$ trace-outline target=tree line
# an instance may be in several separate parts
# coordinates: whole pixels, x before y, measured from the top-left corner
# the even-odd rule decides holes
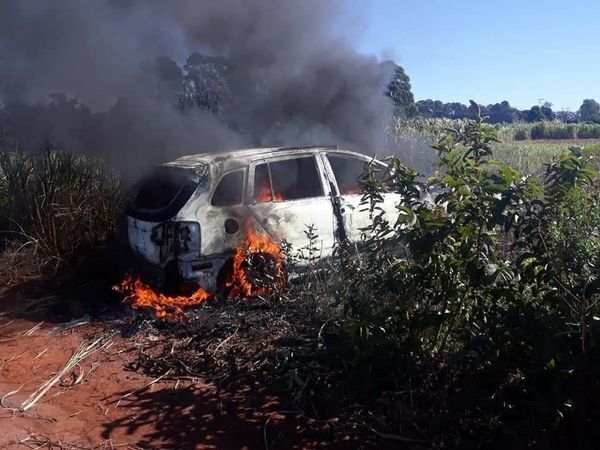
[[[411,88],[410,79],[403,68],[390,61],[385,63],[393,66],[393,73],[391,81],[386,90],[386,95],[393,101],[396,116],[411,118],[417,117],[428,118],[464,119],[473,116],[472,107],[459,102],[445,102],[430,99],[415,101]],[[483,115],[488,117],[489,123],[510,123],[524,121],[529,123],[547,121],[559,121],[567,123],[589,122],[600,124],[600,105],[595,99],[585,99],[577,111],[554,111],[551,103],[545,102],[540,105],[534,105],[529,109],[521,110],[512,106],[505,100],[498,103],[486,105],[478,105]]]

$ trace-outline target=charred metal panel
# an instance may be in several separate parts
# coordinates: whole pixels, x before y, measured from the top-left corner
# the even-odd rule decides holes
[[[227,259],[226,257],[215,257],[213,258],[202,258],[202,260],[181,262],[179,264],[179,269],[182,279],[197,283],[206,289],[215,290],[217,282],[217,277],[220,271]]]
[[[200,257],[200,225],[196,222],[168,222],[160,223],[148,222],[128,217],[128,236],[130,244],[135,254],[141,257],[148,262],[162,266],[174,258],[185,260],[196,259]]]
[[[367,227],[371,224],[371,220],[369,216],[368,205],[361,205],[362,195],[343,195],[341,198],[341,204],[348,237],[350,241],[357,243],[361,241],[362,229]],[[401,195],[394,193],[387,193],[383,195],[383,202],[378,205],[385,213],[383,217],[391,226],[395,223],[400,213],[396,207],[402,200]]]
[[[159,223],[148,222],[128,217],[128,237],[130,245],[134,253],[141,257],[146,261],[153,264],[160,265],[161,263],[161,246],[153,242],[153,233],[154,235],[154,239],[157,239],[155,228],[159,228],[163,225]]]
[[[331,201],[327,196],[280,202],[259,203],[248,207],[255,221],[277,242],[284,240],[291,245],[293,250],[297,250],[308,245],[309,240],[305,233],[307,226],[311,225],[315,227],[314,232],[317,238],[316,243],[319,250],[318,256],[323,258],[331,255],[334,244],[335,221]]]
[[[199,216],[203,218],[202,235],[203,244],[202,251],[204,255],[214,255],[231,254],[243,241],[245,237],[244,232],[249,215],[245,206],[241,206],[222,208],[215,208],[205,204],[203,211],[199,211]]]

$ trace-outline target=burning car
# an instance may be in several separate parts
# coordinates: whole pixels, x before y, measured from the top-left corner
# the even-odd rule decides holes
[[[361,197],[358,179],[369,163],[385,172],[385,164],[363,154],[331,147],[308,147],[257,148],[186,156],[158,167],[140,182],[138,193],[128,210],[128,239],[133,253],[143,261],[145,271],[154,274],[154,280],[162,284],[192,282],[210,290],[226,288],[235,269],[240,246],[250,239],[249,245],[264,246],[286,242],[295,250],[308,245],[307,226],[311,226],[318,251],[313,259],[321,260],[331,256],[337,239],[357,243],[361,240],[361,229],[369,223],[369,213],[360,205]],[[400,197],[394,193],[385,193],[381,207],[389,214],[395,214]]]

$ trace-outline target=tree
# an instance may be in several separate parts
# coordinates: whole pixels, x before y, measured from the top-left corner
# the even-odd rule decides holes
[[[415,105],[416,111],[418,116],[430,118],[437,118],[448,117],[452,118],[453,111],[452,107],[438,100],[427,99],[418,101]]]
[[[452,102],[444,104],[443,111],[444,117],[455,119],[461,119],[469,117],[470,115],[469,107],[459,102]]]
[[[182,98],[182,106],[195,106],[209,111],[213,113],[222,113],[232,96],[232,71],[228,59],[221,57],[206,56],[195,52],[189,56],[183,68],[185,72],[185,92]]]
[[[579,116],[581,121],[588,122],[600,123],[600,104],[592,99],[585,99],[579,109]]]
[[[550,107],[545,104],[541,106],[536,105],[532,107],[529,111],[525,112],[525,120],[528,122],[535,122],[546,121],[544,120],[550,121],[555,119],[555,114]]]
[[[415,103],[415,105],[416,111],[418,116],[423,117],[433,117],[433,100],[429,99],[425,99],[427,100],[420,100]]]
[[[542,114],[544,115],[545,120],[549,120],[550,121],[555,120],[556,116],[555,114],[551,108],[552,104],[548,102],[545,102],[541,107]]]
[[[567,123],[576,123],[577,121],[577,112],[574,112],[567,109],[562,110],[555,113],[556,119],[562,122]]]
[[[392,79],[388,85],[385,93],[393,102],[395,109],[395,115],[402,117],[411,117],[415,115],[416,111],[414,101],[414,96],[411,90],[410,78],[405,72],[403,68],[391,61],[387,61],[382,64],[393,68]]]
[[[510,105],[508,101],[502,101],[501,103],[497,103],[493,105],[489,105],[486,109],[486,113],[489,117],[489,123],[511,123],[519,119],[520,114],[519,111],[512,107]]]

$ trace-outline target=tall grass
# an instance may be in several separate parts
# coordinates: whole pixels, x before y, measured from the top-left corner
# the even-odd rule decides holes
[[[464,121],[441,118],[423,119],[416,119],[408,120],[399,118],[395,118],[391,123],[387,130],[387,142],[386,155],[377,155],[380,156],[387,156],[391,155],[399,158],[409,166],[414,168],[420,172],[429,175],[433,174],[438,160],[437,154],[431,147],[439,138],[446,129],[455,127]]]
[[[508,124],[495,124],[500,139],[504,142],[531,140],[565,140],[600,139],[600,124],[588,123],[577,123],[571,124],[559,122],[539,122],[533,123],[519,122]],[[447,129],[455,128],[466,122],[462,119],[454,120],[443,118],[432,118],[405,120],[397,118],[393,121],[389,130],[390,134],[415,139],[426,139],[435,140]]]
[[[36,261],[39,269],[55,270],[70,260],[79,248],[99,242],[116,232],[122,203],[119,179],[115,173],[98,160],[63,152],[49,147],[43,153],[27,154],[19,150],[16,144],[3,139],[0,143],[0,250],[10,250],[14,258],[24,254]]]
[[[581,139],[600,139],[600,124],[579,124],[577,131],[577,136]]]
[[[568,140],[591,139],[600,139],[600,124],[580,123],[574,124],[570,124],[559,122],[539,122],[535,123],[518,122],[510,124],[504,124],[498,125],[499,132],[503,141],[542,140]]]
[[[571,147],[570,143],[549,142],[535,141],[521,141],[519,142],[505,142],[497,143],[492,146],[495,158],[509,164],[523,174],[530,174],[540,176],[545,172],[545,164],[550,163],[554,158]]]
[[[547,122],[534,124],[521,122],[512,124],[504,124],[496,126],[501,142],[492,145],[495,158],[510,164],[524,174],[542,175],[546,163],[550,163],[554,157],[567,150],[573,145],[580,146],[584,143],[579,139],[586,139],[585,146],[600,147],[600,125],[588,124],[568,124]],[[459,128],[466,122],[462,120],[438,119],[425,119],[403,120],[398,119],[393,122],[388,131],[388,142],[389,152],[400,158],[406,164],[428,175],[431,174],[437,160],[436,154],[429,146],[434,143],[449,129]]]

